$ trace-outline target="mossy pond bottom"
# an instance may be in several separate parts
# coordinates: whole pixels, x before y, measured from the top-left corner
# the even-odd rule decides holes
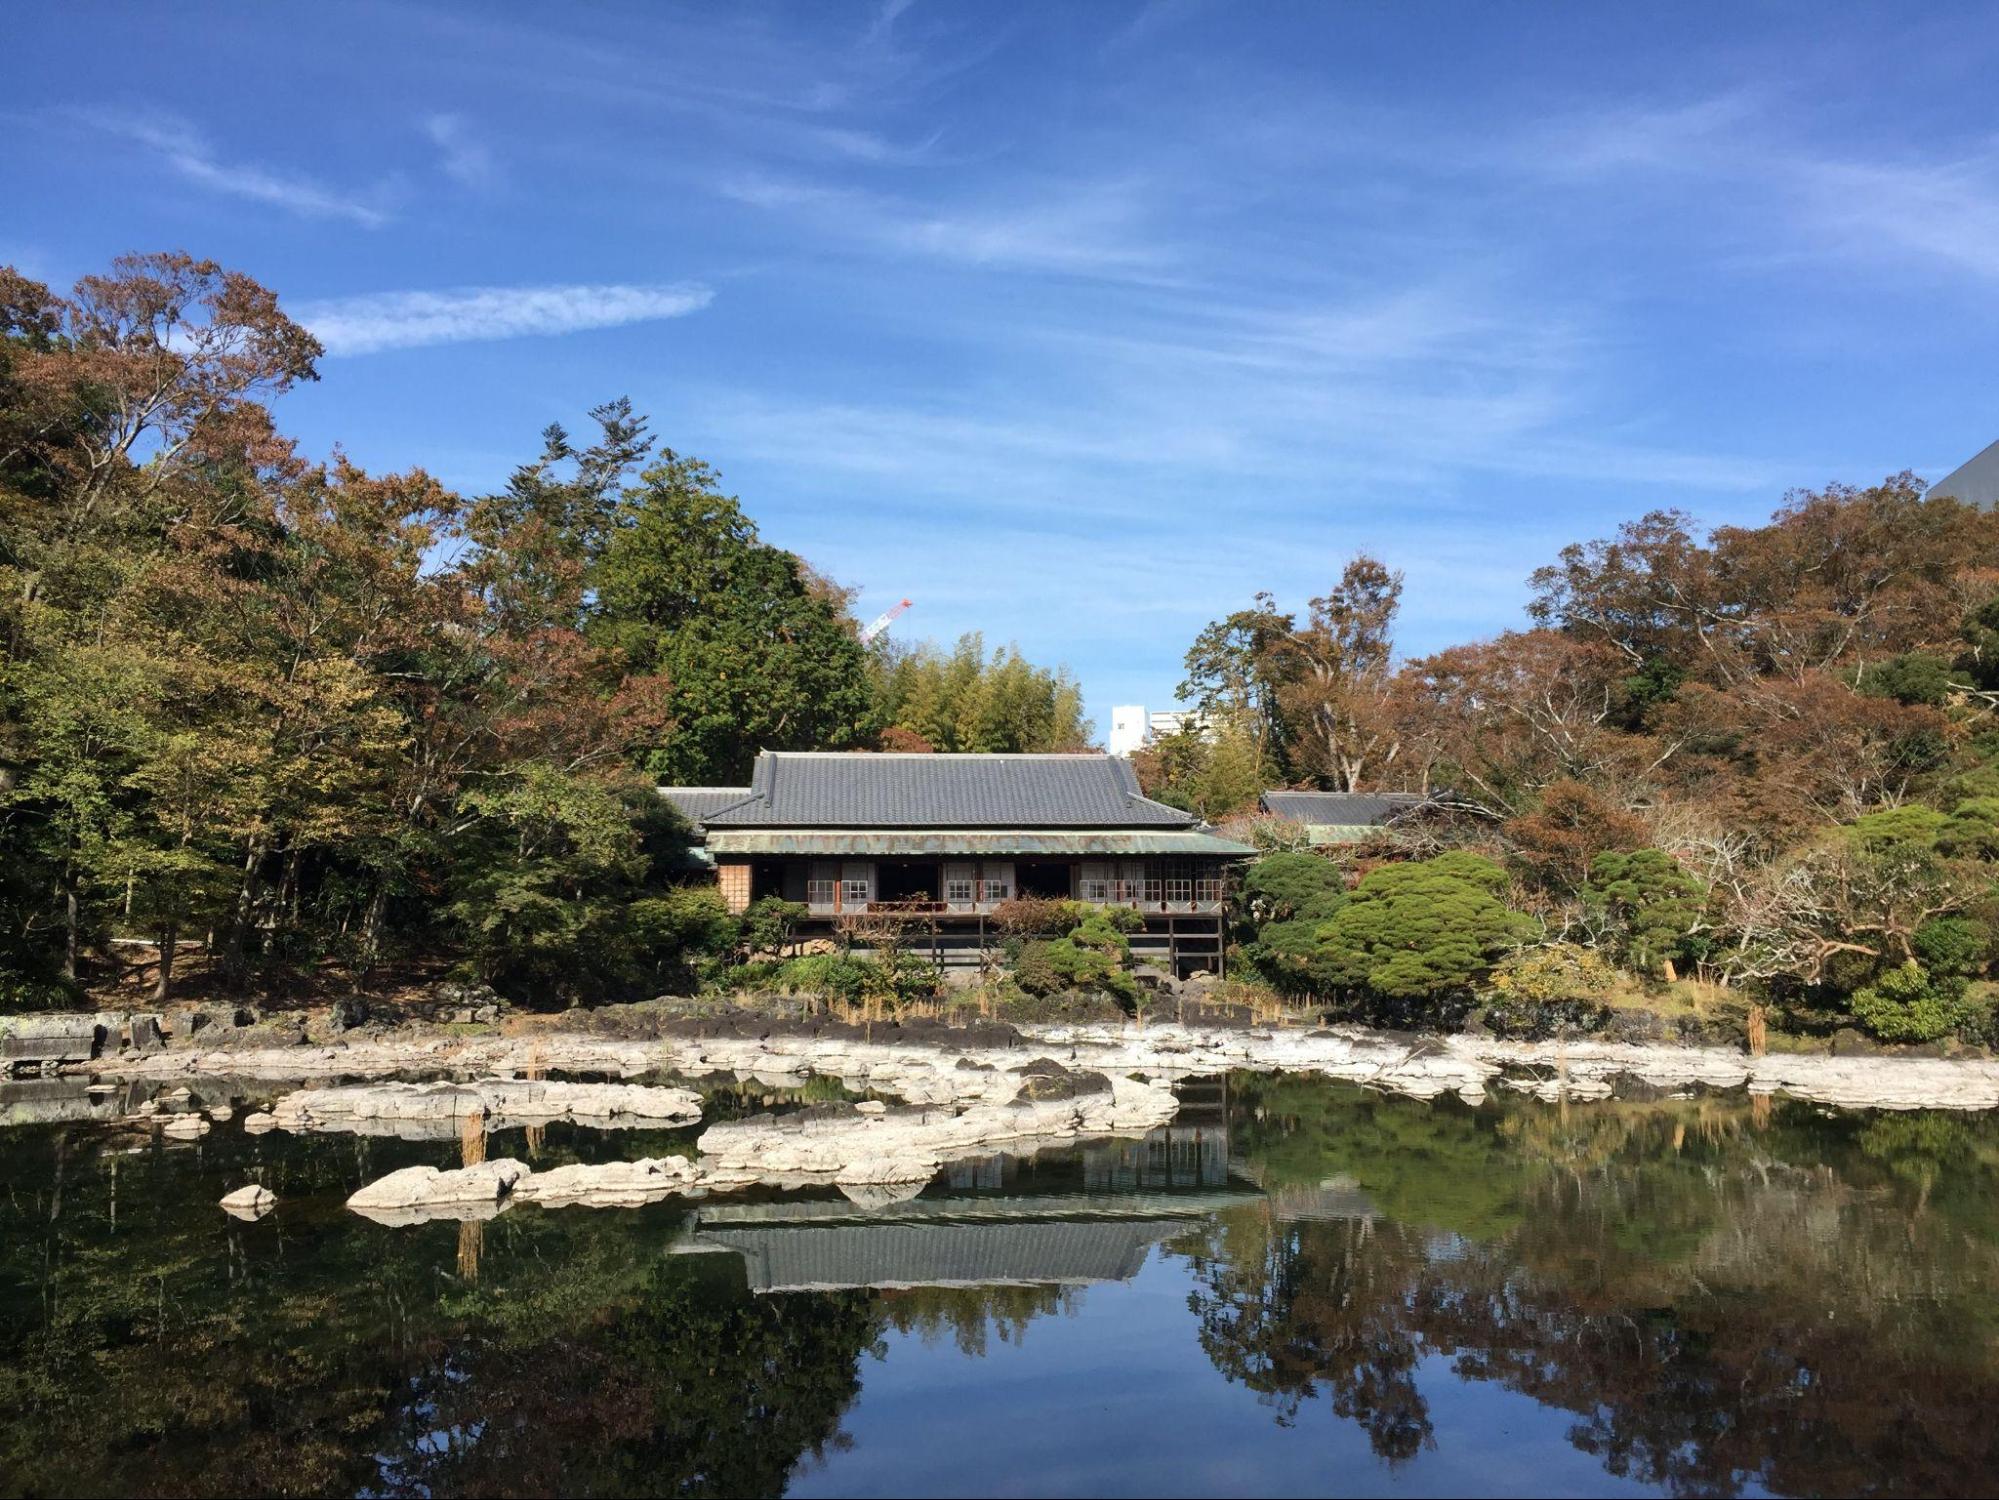
[[[38,1494],[1120,1494],[1980,1493],[1999,1488],[1999,1118],[1837,1113],[1779,1100],[1713,1097],[1558,1106],[1517,1099],[1419,1104],[1307,1078],[1243,1076],[1190,1085],[1180,1121],[1144,1140],[958,1163],[906,1202],[771,1194],[610,1210],[514,1208],[488,1221],[386,1228],[344,1210],[349,1192],[398,1165],[458,1163],[461,1142],[243,1133],[239,1114],[194,1143],[88,1120],[0,1128],[0,1492]],[[547,1165],[690,1150],[692,1134],[550,1128],[496,1133],[483,1150]],[[253,1180],[278,1193],[278,1209],[257,1223],[225,1216],[216,1199]]]

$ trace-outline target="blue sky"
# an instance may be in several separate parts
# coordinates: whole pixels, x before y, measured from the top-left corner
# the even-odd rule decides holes
[[[320,383],[284,401],[279,420],[321,453],[337,442],[371,469],[419,464],[473,492],[534,451],[538,429],[628,392],[671,445],[714,462],[770,538],[863,590],[864,614],[911,595],[901,632],[950,638],[968,628],[1079,672],[1101,731],[1113,702],[1167,706],[1192,633],[1263,587],[1299,607],[1365,548],[1408,574],[1401,647],[1410,655],[1517,624],[1528,572],[1566,543],[1669,504],[1714,522],[1762,518],[1791,486],[1944,472],[1999,435],[1998,13],[1988,6],[1079,3],[1065,6],[894,1],[864,6],[13,6],[5,24],[19,67],[0,113],[0,258],[62,285],[126,249],[188,248],[266,280],[329,344]]]

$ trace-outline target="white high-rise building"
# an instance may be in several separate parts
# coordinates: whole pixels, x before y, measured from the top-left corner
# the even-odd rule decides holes
[[[1109,754],[1127,757],[1142,747],[1185,731],[1192,731],[1208,739],[1214,738],[1213,729],[1207,715],[1195,710],[1174,710],[1149,712],[1141,705],[1114,706],[1108,741]]]
[[[1113,706],[1108,742],[1109,753],[1116,756],[1128,756],[1144,745],[1147,734],[1147,713],[1142,705]]]
[[[1189,730],[1206,739],[1214,739],[1213,727],[1207,714],[1196,710],[1153,711],[1147,718],[1148,739],[1153,740],[1168,738]]]

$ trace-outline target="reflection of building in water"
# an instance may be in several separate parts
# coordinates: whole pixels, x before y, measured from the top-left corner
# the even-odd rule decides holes
[[[1151,1246],[1184,1230],[1186,1220],[1103,1220],[876,1222],[833,1224],[702,1225],[689,1248],[730,1250],[742,1256],[750,1289],[760,1293],[868,1288],[963,1287],[987,1285],[1073,1285],[1126,1280],[1136,1274]]]
[[[829,1200],[703,1205],[679,1252],[729,1252],[741,1257],[750,1289],[757,1292],[996,1285],[1075,1285],[1128,1280],[1140,1269],[1150,1248],[1176,1236],[1205,1215],[1281,1198],[1280,1217],[1372,1218],[1372,1209],[1359,1189],[1341,1182],[1269,1195],[1230,1167],[1226,1129],[1219,1124],[1175,1124],[1133,1141],[1107,1141],[1044,1157],[993,1156],[951,1164],[940,1183],[948,1194],[873,1206]]]
[[[1002,1152],[948,1164],[941,1180],[956,1192],[1018,1191],[1030,1182],[1038,1192],[1047,1192],[1051,1181],[1069,1181],[1092,1193],[1129,1193],[1134,1191],[1225,1187],[1231,1180],[1226,1123],[1184,1123],[1184,1117],[1137,1140],[1116,1139],[1089,1143],[1055,1158],[1018,1156]]]

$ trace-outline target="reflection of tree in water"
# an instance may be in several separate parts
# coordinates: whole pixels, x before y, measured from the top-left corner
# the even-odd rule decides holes
[[[1333,1410],[1360,1422],[1384,1458],[1405,1459],[1430,1435],[1427,1408],[1410,1372],[1421,1356],[1449,1354],[1460,1377],[1497,1382],[1578,1417],[1570,1439],[1613,1472],[1682,1493],[1733,1493],[1752,1482],[1783,1492],[1985,1492],[1999,1466],[1990,1413],[1999,1393],[1992,1352],[1999,1327],[1988,1292],[1999,1278],[1994,1226],[1999,1126],[1982,1116],[1827,1116],[1793,1103],[1757,1112],[1738,1099],[1604,1105],[1564,1112],[1519,1101],[1472,1111],[1350,1096],[1280,1080],[1243,1079],[1237,1152],[1267,1178],[1352,1177],[1393,1220],[1270,1224],[1258,1210],[1236,1211],[1180,1247],[1194,1262],[1202,1343],[1223,1374],[1275,1398],[1284,1421],[1324,1391]]]
[[[931,1342],[948,1334],[954,1346],[967,1357],[983,1357],[995,1333],[1003,1344],[1020,1344],[1034,1318],[1072,1312],[1076,1305],[1075,1289],[1043,1285],[994,1285],[978,1287],[911,1287],[880,1292],[880,1309],[887,1327],[902,1335],[916,1334]]]
[[[1392,1461],[1411,1458],[1432,1439],[1427,1405],[1413,1380],[1418,1347],[1398,1304],[1406,1286],[1402,1235],[1393,1229],[1378,1235],[1367,1221],[1290,1224],[1276,1222],[1259,1209],[1235,1210],[1178,1244],[1191,1262],[1198,1286],[1189,1299],[1203,1349],[1225,1377],[1259,1393],[1286,1426],[1324,1391],[1335,1414],[1355,1421],[1366,1431],[1377,1454]]]
[[[663,1255],[683,1219],[672,1206],[615,1213],[515,1211],[480,1226],[444,1222],[388,1231],[349,1216],[337,1205],[354,1186],[414,1159],[450,1166],[478,1145],[306,1137],[270,1148],[221,1131],[203,1152],[150,1150],[138,1156],[64,1160],[62,1131],[15,1134],[9,1195],[0,1201],[0,1469],[7,1491],[42,1493],[354,1493],[364,1489],[508,1492],[775,1493],[800,1458],[838,1441],[840,1415],[858,1387],[858,1356],[878,1340],[881,1324],[867,1294],[752,1299],[734,1272],[716,1285],[712,1258]],[[288,1205],[287,1217],[251,1226],[220,1218],[214,1199],[268,1152],[261,1174]]]
[[[585,1329],[555,1328],[544,1338],[487,1335],[436,1342],[375,1447],[384,1455],[376,1489],[384,1493],[780,1495],[799,1461],[842,1447],[841,1417],[860,1389],[858,1357],[878,1340],[879,1322],[867,1293],[764,1297],[721,1288],[695,1264],[671,1259],[658,1265],[633,1297],[604,1308]]]

